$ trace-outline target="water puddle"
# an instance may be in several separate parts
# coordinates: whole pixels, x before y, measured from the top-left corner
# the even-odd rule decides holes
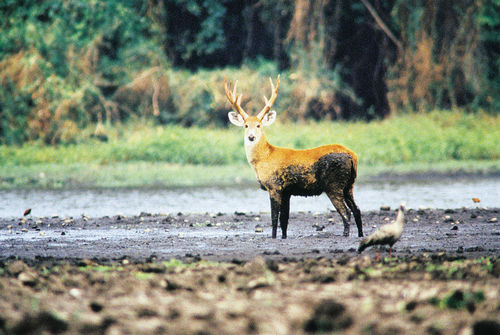
[[[137,215],[142,212],[155,213],[175,213],[179,212],[204,213],[232,213],[236,211],[261,212],[270,212],[267,192],[260,190],[258,186],[248,187],[229,187],[179,188],[173,189],[81,189],[59,190],[0,190],[0,217],[20,217],[26,208],[32,208],[32,215],[38,217],[57,215],[77,217],[84,214],[90,217],[112,216],[117,214]],[[427,207],[436,208],[485,207],[500,207],[500,178],[490,178],[450,178],[427,180],[409,180],[405,182],[391,180],[357,183],[355,187],[355,200],[362,211],[379,209],[383,205],[394,207],[404,200],[409,208]],[[334,208],[324,194],[318,197],[291,197],[291,212],[305,211],[322,212]],[[474,203],[471,198],[479,198],[482,202]]]

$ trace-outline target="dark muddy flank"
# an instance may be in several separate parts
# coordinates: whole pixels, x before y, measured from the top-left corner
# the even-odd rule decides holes
[[[342,153],[333,153],[321,157],[316,163],[309,167],[298,165],[290,165],[283,169],[276,172],[270,183],[275,188],[279,189],[285,194],[303,196],[314,196],[319,195],[325,191],[328,186],[337,184],[343,181],[352,180],[351,173],[352,173],[351,164],[352,159],[348,154]],[[314,182],[309,181],[314,180]]]

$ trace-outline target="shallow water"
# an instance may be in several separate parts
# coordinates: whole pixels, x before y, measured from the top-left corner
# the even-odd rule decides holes
[[[84,214],[90,217],[110,216],[118,214],[136,215],[142,212],[155,213],[167,213],[188,212],[231,213],[237,211],[245,211],[254,212],[269,211],[270,207],[267,193],[254,186],[161,189],[81,189],[59,190],[0,190],[0,217],[21,217],[25,209],[32,208],[32,215],[38,217],[57,215],[62,216],[79,216]],[[409,208],[429,207],[434,208],[487,207],[500,207],[500,178],[490,178],[450,178],[427,180],[411,180],[404,182],[397,180],[387,180],[357,183],[355,187],[355,200],[362,211],[379,209],[383,205],[395,207],[404,200]],[[333,208],[325,194],[318,197],[291,197],[291,212],[304,211],[322,212]],[[472,200],[474,196],[482,201],[476,204]]]

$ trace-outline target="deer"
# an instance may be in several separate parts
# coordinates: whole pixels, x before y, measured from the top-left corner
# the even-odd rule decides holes
[[[237,80],[231,92],[231,83],[224,77],[224,86],[225,94],[234,111],[228,113],[229,122],[239,127],[244,127],[244,146],[248,162],[253,169],[261,188],[269,193],[271,208],[272,236],[274,240],[277,236],[277,225],[279,220],[282,235],[282,239],[286,239],[290,208],[290,196],[315,196],[325,193],[341,217],[344,225],[344,236],[349,236],[351,214],[347,208],[353,213],[357,227],[359,237],[363,237],[362,223],[360,211],[354,200],[353,193],[353,187],[357,174],[357,167],[358,159],[355,153],[342,145],[336,144],[325,145],[315,148],[298,150],[274,146],[268,142],[263,128],[271,125],[276,119],[276,111],[271,109],[277,97],[280,84],[280,75],[278,75],[276,87],[270,77],[271,91],[270,99],[264,96],[265,107],[255,116],[248,115],[241,106],[242,94],[237,94]]]

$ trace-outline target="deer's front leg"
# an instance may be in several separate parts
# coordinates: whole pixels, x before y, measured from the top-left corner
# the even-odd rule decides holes
[[[279,196],[270,194],[271,210],[272,231],[272,238],[277,238],[277,229],[279,214],[280,214],[281,200]]]
[[[287,229],[289,217],[289,212],[290,196],[284,195],[282,198],[280,209],[280,214],[279,219],[282,232],[282,239],[286,239],[287,237]]]

